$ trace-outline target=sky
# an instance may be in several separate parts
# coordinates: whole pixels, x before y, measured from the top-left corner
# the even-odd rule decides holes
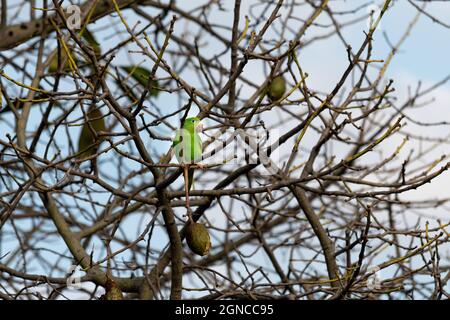
[[[450,29],[444,28],[423,15],[414,27],[410,36],[398,51],[385,77],[394,79],[395,94],[400,102],[407,98],[409,88],[414,91],[419,82],[425,88],[437,83],[450,74],[450,65],[449,61],[450,51]],[[310,87],[326,92],[333,88],[347,66],[346,49],[338,39],[334,38],[326,41],[320,41],[300,51],[299,56],[304,71],[310,75],[307,80]],[[374,37],[374,58],[385,59],[390,51],[390,47],[383,33],[388,34],[389,42],[397,43],[418,11],[405,0],[397,0],[383,19]],[[413,119],[427,122],[450,121],[450,81],[423,99],[435,99],[430,107],[415,110],[409,114]],[[407,195],[413,199],[428,198],[449,198],[448,190],[450,175],[446,173],[433,182]],[[112,38],[114,34],[119,34],[118,38],[124,37],[118,33],[124,28],[119,24],[113,25],[111,29],[107,29],[111,24],[111,18],[105,18],[95,24],[96,35],[105,51],[117,44],[117,38]],[[364,38],[363,29],[366,30],[367,21],[363,20],[359,23],[343,30],[343,35],[353,48],[358,48]],[[449,126],[431,127],[418,127],[408,123],[411,133],[420,134],[429,137],[447,137],[450,133]],[[444,21],[450,16],[450,3],[440,2],[428,3],[426,7],[427,12]],[[233,14],[231,1],[224,1],[225,11],[214,10],[214,20],[219,24],[230,26]],[[244,76],[265,81],[265,70],[257,63],[249,63],[244,72]],[[143,58],[135,53],[131,55],[122,51],[116,58],[115,62],[120,65],[132,64],[142,62]],[[166,113],[172,112],[177,105],[177,101],[168,94],[161,94],[155,103],[167,106]],[[330,6],[338,10],[353,8],[355,2],[368,3],[360,0],[349,1],[338,0],[330,2]],[[212,57],[224,48],[210,43],[202,50],[203,54]],[[142,221],[129,219],[129,233],[138,234],[144,224]],[[447,207],[442,207],[426,214],[440,217],[449,220]],[[448,155],[448,141],[428,156],[436,158],[443,154]],[[399,139],[387,140],[383,147],[387,154],[398,145]],[[13,130],[0,118],[0,137]],[[184,28],[196,29],[182,21],[180,29],[175,28],[175,34],[183,36]],[[153,243],[166,243],[167,238],[163,232],[159,232]],[[140,18],[126,10],[125,14],[131,25]],[[194,74],[186,74],[184,78],[194,84],[200,83]],[[305,39],[321,34],[317,27],[307,33]],[[253,1],[243,1],[242,12],[247,12]],[[192,1],[183,5],[195,7],[204,1]],[[372,9],[381,5],[382,1],[370,1]],[[324,16],[317,21],[321,23],[329,23],[329,19]],[[223,224],[223,219],[211,217],[211,221]],[[36,126],[38,122],[32,122],[39,117],[31,117],[30,126]],[[249,88],[243,87],[242,94],[251,94]],[[22,11],[23,20],[27,20],[28,12]],[[147,13],[154,14],[158,12],[153,9],[146,9]],[[58,242],[54,248],[62,248],[65,244]],[[160,148],[163,154],[170,142]],[[301,15],[307,15],[309,11],[301,12],[304,8],[299,8]],[[160,133],[170,136],[171,132],[167,130]],[[101,201],[106,200],[105,196],[99,195]],[[261,261],[267,261],[266,257],[260,256]],[[228,61],[224,58],[223,63],[228,66]],[[305,139],[314,139],[313,135]],[[152,66],[144,62],[147,67]],[[245,18],[241,17],[242,24]],[[35,114],[40,115],[37,109]],[[74,127],[73,132],[78,130]],[[171,124],[176,125],[175,121]]]

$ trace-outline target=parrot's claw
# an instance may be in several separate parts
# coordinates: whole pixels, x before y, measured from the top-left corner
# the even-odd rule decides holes
[[[197,169],[204,170],[207,168],[206,165],[199,163],[198,163],[195,165],[199,168]]]
[[[186,217],[187,215],[188,221],[192,222],[193,220],[192,214],[192,210],[189,208],[191,207],[187,208]]]

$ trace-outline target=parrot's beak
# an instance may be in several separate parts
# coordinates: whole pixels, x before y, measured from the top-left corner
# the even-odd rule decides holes
[[[199,132],[203,132],[203,124],[200,122],[196,127],[196,131]]]

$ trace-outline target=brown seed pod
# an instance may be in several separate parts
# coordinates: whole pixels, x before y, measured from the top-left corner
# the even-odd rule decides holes
[[[267,94],[271,101],[276,101],[282,98],[286,90],[286,82],[283,76],[280,75],[276,77],[269,83]]]
[[[111,279],[107,278],[105,286],[105,294],[100,297],[100,300],[123,300],[123,296],[122,292],[115,282]]]
[[[211,247],[211,243],[209,234],[206,228],[203,224],[192,222],[187,225],[186,234],[186,240],[189,247],[193,252],[201,256],[208,254]]]

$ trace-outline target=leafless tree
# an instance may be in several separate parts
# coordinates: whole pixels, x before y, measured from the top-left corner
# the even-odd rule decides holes
[[[368,10],[370,2],[349,1],[344,11],[328,0],[177,1],[173,0],[1,1],[0,82],[2,101],[0,119],[0,298],[5,299],[347,299],[448,299],[449,262],[448,221],[436,218],[435,211],[446,208],[448,198],[417,200],[410,194],[448,171],[448,153],[436,157],[434,152],[447,143],[448,135],[435,138],[430,134],[448,126],[447,121],[429,122],[410,115],[418,107],[433,112],[432,93],[449,81],[448,77],[428,88],[419,84],[404,100],[396,95],[396,79],[386,78],[387,71],[406,40],[411,42],[418,19],[431,19],[445,29],[450,23],[427,12],[428,1],[407,1],[416,14],[398,39],[380,27],[397,2],[386,0],[375,10]],[[197,117],[203,121],[203,166],[195,166],[195,188],[188,192],[194,220],[206,226],[211,238],[212,247],[206,256],[195,255],[186,244],[187,209],[182,169],[173,156],[172,139],[188,115]],[[328,59],[336,61],[336,68],[322,71],[337,79],[329,89],[315,88],[305,53],[324,54],[316,48],[336,39],[342,44],[340,55],[330,50]],[[255,150],[253,141],[233,133],[255,129],[271,135],[263,150]],[[218,163],[214,154],[231,146],[235,152],[247,147],[246,156]],[[281,98],[268,98],[269,87],[280,74],[287,81]],[[80,157],[79,141],[82,128],[92,136],[84,157]],[[348,41],[345,31],[350,28],[358,30],[361,41]],[[375,48],[382,43],[390,48],[387,56],[377,56]],[[77,11],[68,10],[71,4],[80,9],[80,27],[76,26]],[[99,110],[95,120],[90,113],[93,109]]]

